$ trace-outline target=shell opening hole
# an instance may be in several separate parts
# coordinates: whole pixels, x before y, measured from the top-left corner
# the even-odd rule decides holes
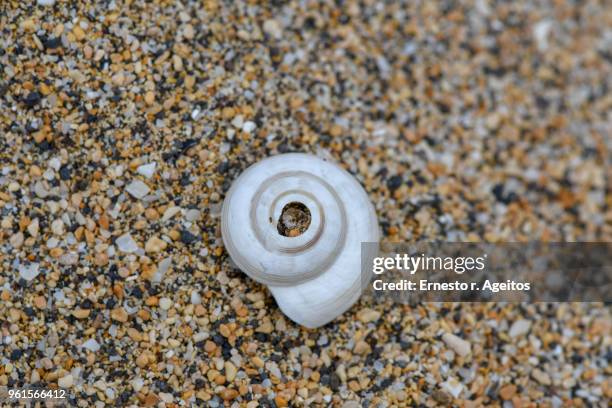
[[[304,233],[310,225],[311,221],[311,214],[309,209],[303,203],[297,202],[290,202],[283,207],[282,211],[277,223],[277,230],[280,235],[288,237],[296,237]]]

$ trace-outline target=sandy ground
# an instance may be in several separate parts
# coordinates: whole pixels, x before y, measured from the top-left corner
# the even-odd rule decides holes
[[[387,241],[612,241],[610,166],[612,86],[612,6],[607,1],[564,2],[423,2],[327,1],[220,2],[114,1],[75,6],[75,2],[46,0],[47,7],[19,1],[0,2],[0,387],[65,387],[73,394],[67,405],[90,406],[375,406],[609,406],[612,395],[610,306],[594,304],[424,304],[412,307],[364,300],[323,329],[305,330],[283,317],[267,290],[231,266],[221,240],[218,219],[224,194],[240,172],[263,157],[292,150],[334,159],[359,179],[375,205]]]

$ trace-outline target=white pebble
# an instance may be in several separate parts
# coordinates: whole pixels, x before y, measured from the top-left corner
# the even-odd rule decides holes
[[[470,343],[464,340],[453,334],[449,333],[444,333],[442,339],[446,344],[450,348],[456,352],[459,355],[463,357],[467,356],[471,351],[471,347]]]
[[[117,238],[116,243],[118,248],[121,252],[130,253],[136,252],[139,248],[138,244],[134,240],[129,233],[127,233]]]
[[[127,192],[134,197],[138,199],[142,199],[143,198],[149,193],[150,189],[145,183],[139,180],[133,180],[126,188]]]
[[[37,0],[37,4],[41,6],[53,6],[55,4],[55,0]]]
[[[548,47],[548,39],[549,33],[552,27],[552,22],[547,20],[538,22],[534,25],[533,30],[533,34],[536,42],[537,48],[541,51],[545,51]]]
[[[48,249],[52,249],[57,247],[59,243],[59,241],[57,238],[53,237],[52,237],[47,240],[46,245]]]
[[[263,27],[263,31],[267,34],[276,39],[280,39],[282,36],[282,29],[280,25],[277,20],[271,19],[269,19],[264,22]]]
[[[88,340],[82,344],[82,347],[87,349],[93,352],[96,352],[100,350],[100,346],[98,342],[94,339],[90,339]]]
[[[63,377],[58,380],[58,386],[61,388],[71,388],[74,382],[73,376],[70,374],[69,374]]]
[[[53,221],[51,225],[51,229],[54,234],[59,236],[63,235],[64,231],[64,224],[62,220],[61,219],[57,219]]]
[[[233,126],[240,129],[241,128],[242,128],[244,122],[243,121],[243,117],[242,115],[238,115],[234,117],[234,118],[231,122]]]
[[[61,166],[61,161],[56,157],[52,158],[51,158],[48,163],[49,167],[58,172]]]
[[[200,304],[201,304],[201,296],[198,291],[194,290],[191,293],[190,297],[191,303],[195,305]]]
[[[155,174],[156,166],[156,162],[152,162],[147,164],[142,165],[137,168],[137,173],[142,175],[148,179],[150,179]]]
[[[456,379],[452,378],[442,384],[442,388],[443,388],[447,391],[455,398],[456,398],[460,395],[464,388],[463,384],[459,382]]]
[[[165,222],[171,219],[175,215],[180,212],[181,208],[177,206],[172,206],[170,207],[169,207],[165,210],[161,220],[163,222]]]
[[[144,381],[142,378],[138,377],[131,381],[132,388],[133,388],[135,392],[139,392],[142,388],[144,385]]]
[[[79,257],[77,253],[75,252],[68,252],[66,253],[61,255],[59,259],[60,264],[65,265],[74,265],[78,263]]]
[[[156,273],[155,274],[152,280],[155,283],[160,283],[163,279],[166,273],[169,269],[172,263],[172,258],[168,257],[159,262]]]
[[[193,209],[189,209],[191,210],[186,211],[185,215],[185,219],[190,222],[192,222],[197,221],[200,217],[201,214],[199,210]]]
[[[31,221],[27,228],[28,233],[33,237],[36,238],[38,234],[39,230],[39,222],[38,218],[35,218],[35,219]]]
[[[247,133],[251,133],[256,128],[256,124],[255,123],[251,121],[248,121],[244,123],[242,127],[242,130]]]
[[[509,331],[509,336],[513,338],[515,338],[524,335],[528,333],[531,325],[530,321],[524,319],[520,319],[520,320],[515,321],[512,325]]]
[[[168,298],[164,297],[159,300],[159,305],[162,310],[167,310],[171,308],[173,304],[172,300]]]
[[[31,281],[39,275],[39,264],[37,263],[31,263],[33,264],[25,265],[19,265],[18,269],[20,277],[27,281]]]

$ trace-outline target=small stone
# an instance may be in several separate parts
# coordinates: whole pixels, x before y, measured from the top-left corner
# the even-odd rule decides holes
[[[38,308],[38,309],[42,309],[46,308],[47,302],[44,296],[36,296],[34,299],[34,306]]]
[[[239,394],[237,390],[228,388],[227,388],[220,392],[220,394],[221,398],[225,401],[231,401],[235,399]]]
[[[167,243],[159,238],[155,236],[153,236],[146,242],[145,247],[145,251],[148,253],[155,253],[159,252],[163,250],[167,247]]]
[[[23,102],[28,108],[32,108],[39,104],[42,98],[42,95],[38,92],[34,91],[29,93],[26,96],[23,100]]]
[[[443,333],[442,339],[446,344],[450,348],[456,352],[456,353],[462,357],[469,355],[471,351],[471,344],[455,335],[450,333]]]
[[[51,227],[52,232],[56,235],[60,236],[64,234],[64,224],[62,220],[61,219],[57,219],[52,222]]]
[[[153,283],[159,283],[164,279],[165,275],[170,268],[172,264],[172,257],[168,257],[159,262],[157,269],[152,279]]]
[[[359,340],[355,345],[353,349],[353,352],[360,355],[364,355],[370,353],[371,349],[370,345],[366,342],[362,340]]]
[[[156,167],[156,162],[153,162],[139,166],[136,170],[138,174],[142,175],[148,179],[152,178],[155,173]]]
[[[60,378],[58,381],[58,386],[61,388],[71,388],[73,385],[74,380],[72,375],[70,374]]]
[[[548,20],[544,20],[535,24],[533,28],[533,33],[536,44],[539,51],[545,51],[548,47],[548,39],[549,33],[552,27],[552,22]]]
[[[111,311],[111,318],[122,323],[124,323],[128,321],[128,315],[126,311],[121,307],[117,308],[116,308]]]
[[[37,4],[43,6],[52,6],[54,5],[56,0],[37,0]]]
[[[155,94],[153,91],[149,91],[145,93],[144,98],[145,103],[150,106],[154,104],[155,102]]]
[[[358,312],[357,317],[361,322],[366,323],[376,321],[380,318],[381,314],[380,312],[367,308],[363,309]]]
[[[143,198],[149,193],[150,189],[145,183],[139,180],[133,180],[126,188],[126,190],[129,194],[138,199],[142,199]]]
[[[532,371],[531,376],[539,383],[543,385],[548,386],[552,384],[552,382],[550,376],[546,373],[536,368]]]
[[[190,40],[194,38],[195,32],[194,27],[190,24],[185,24],[183,27],[183,35],[185,39]]]
[[[78,263],[79,257],[77,253],[75,252],[67,252],[60,256],[59,261],[60,264],[69,266],[70,265],[75,265]]]
[[[20,248],[23,244],[24,240],[24,236],[22,232],[20,231],[14,234],[13,234],[9,240],[10,245],[14,248],[16,249]]]
[[[442,390],[437,389],[432,392],[432,396],[435,401],[443,405],[444,406],[448,406],[451,404],[452,400],[451,396],[446,392]]]
[[[88,309],[82,309],[81,308],[73,310],[72,314],[75,318],[80,319],[84,319],[88,317],[90,313],[90,310]]]
[[[517,390],[517,387],[513,384],[509,384],[504,386],[499,390],[499,395],[502,399],[507,401],[512,399],[515,395]]]
[[[256,128],[256,124],[254,122],[250,121],[247,121],[243,123],[242,130],[247,133],[251,133]]]
[[[139,248],[138,244],[133,239],[129,233],[127,233],[117,238],[116,243],[118,248],[121,252],[130,253],[136,252]]]
[[[39,264],[37,263],[32,263],[28,265],[19,265],[18,269],[20,277],[27,281],[31,281],[39,275]]]
[[[232,382],[236,376],[238,370],[234,364],[228,361],[226,361],[224,365],[225,371],[225,375],[228,382]]]
[[[455,398],[456,398],[460,395],[464,388],[464,385],[455,379],[453,378],[452,378],[441,384],[443,389],[449,393]]]
[[[100,350],[100,344],[94,339],[88,339],[84,344],[83,342],[82,347],[88,349],[89,351],[96,352]]]
[[[527,320],[523,319],[519,319],[513,323],[509,331],[509,336],[513,338],[519,337],[524,335],[528,333],[530,329],[531,325],[531,322]]]
[[[277,20],[271,19],[269,19],[264,22],[263,27],[263,31],[271,37],[275,39],[280,39],[282,36],[282,29],[280,25]]]
[[[180,212],[181,208],[177,206],[170,206],[165,210],[163,215],[162,218],[162,222],[166,222]]]
[[[143,352],[144,353],[139,354],[136,359],[136,365],[141,368],[143,368],[147,366],[149,362],[149,360],[147,354]]]
[[[75,25],[72,31],[72,32],[77,40],[77,41],[81,41],[86,37],[86,33],[85,32],[81,27],[80,25]]]
[[[202,300],[201,296],[198,291],[194,290],[191,292],[190,299],[191,303],[194,305],[196,305],[201,304],[201,300]]]
[[[197,241],[198,241],[199,237],[187,230],[181,230],[180,236],[181,242],[187,245],[188,245]]]
[[[168,310],[172,307],[173,303],[171,299],[164,297],[160,299],[159,300],[159,305],[162,310]]]
[[[31,221],[27,228],[27,230],[30,235],[35,238],[38,236],[39,230],[39,222],[38,218],[35,218],[35,219]]]
[[[187,210],[185,214],[185,220],[190,222],[194,222],[198,220],[200,218],[201,214],[199,210],[193,209],[189,209],[191,210]]]

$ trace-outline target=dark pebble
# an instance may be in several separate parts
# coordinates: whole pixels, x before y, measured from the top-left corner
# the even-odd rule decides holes
[[[49,49],[53,49],[61,47],[62,44],[61,39],[62,38],[56,37],[52,37],[48,39],[44,42],[44,44],[45,48]]]
[[[13,361],[16,361],[20,359],[22,355],[23,354],[21,349],[16,349],[12,351],[10,355],[10,359]]]
[[[387,186],[390,191],[393,192],[399,188],[402,185],[403,181],[402,177],[399,175],[394,175],[387,180]]]
[[[198,237],[187,230],[183,230],[182,229],[180,238],[182,243],[188,245],[199,240],[199,238]]]
[[[29,108],[32,108],[39,104],[42,98],[42,96],[39,92],[35,91],[34,92],[30,92],[23,100],[24,104]]]
[[[59,172],[60,178],[63,180],[69,180],[71,177],[71,169],[66,165],[62,165],[64,166],[60,167]]]

